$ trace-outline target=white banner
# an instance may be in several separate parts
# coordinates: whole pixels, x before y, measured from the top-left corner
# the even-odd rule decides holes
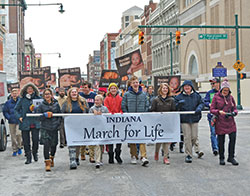
[[[152,143],[175,142],[180,142],[180,115],[176,113],[125,113],[123,114],[118,114],[110,115],[112,114],[94,115],[82,115],[66,116],[64,121],[67,141],[67,146],[95,145],[111,144],[120,143]]]

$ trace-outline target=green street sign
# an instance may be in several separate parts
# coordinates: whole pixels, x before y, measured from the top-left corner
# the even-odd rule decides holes
[[[198,37],[199,40],[212,40],[227,39],[228,37],[228,35],[226,34],[199,34]]]

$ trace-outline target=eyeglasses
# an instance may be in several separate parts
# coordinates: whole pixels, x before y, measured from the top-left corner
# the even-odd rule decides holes
[[[45,96],[52,95],[50,93],[46,93],[44,94]]]

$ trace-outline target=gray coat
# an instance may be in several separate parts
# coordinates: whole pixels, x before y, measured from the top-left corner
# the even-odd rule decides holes
[[[140,87],[138,92],[137,93],[133,91],[132,87],[129,87],[129,89],[124,95],[122,101],[122,111],[125,113],[133,113],[148,112],[149,108],[149,102],[147,97],[146,94],[143,93],[141,87]]]

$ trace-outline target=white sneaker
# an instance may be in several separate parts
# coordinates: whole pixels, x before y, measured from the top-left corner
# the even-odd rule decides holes
[[[142,166],[146,166],[149,162],[147,158],[143,157],[142,160]]]
[[[131,164],[137,164],[137,161],[135,157],[131,157]]]

